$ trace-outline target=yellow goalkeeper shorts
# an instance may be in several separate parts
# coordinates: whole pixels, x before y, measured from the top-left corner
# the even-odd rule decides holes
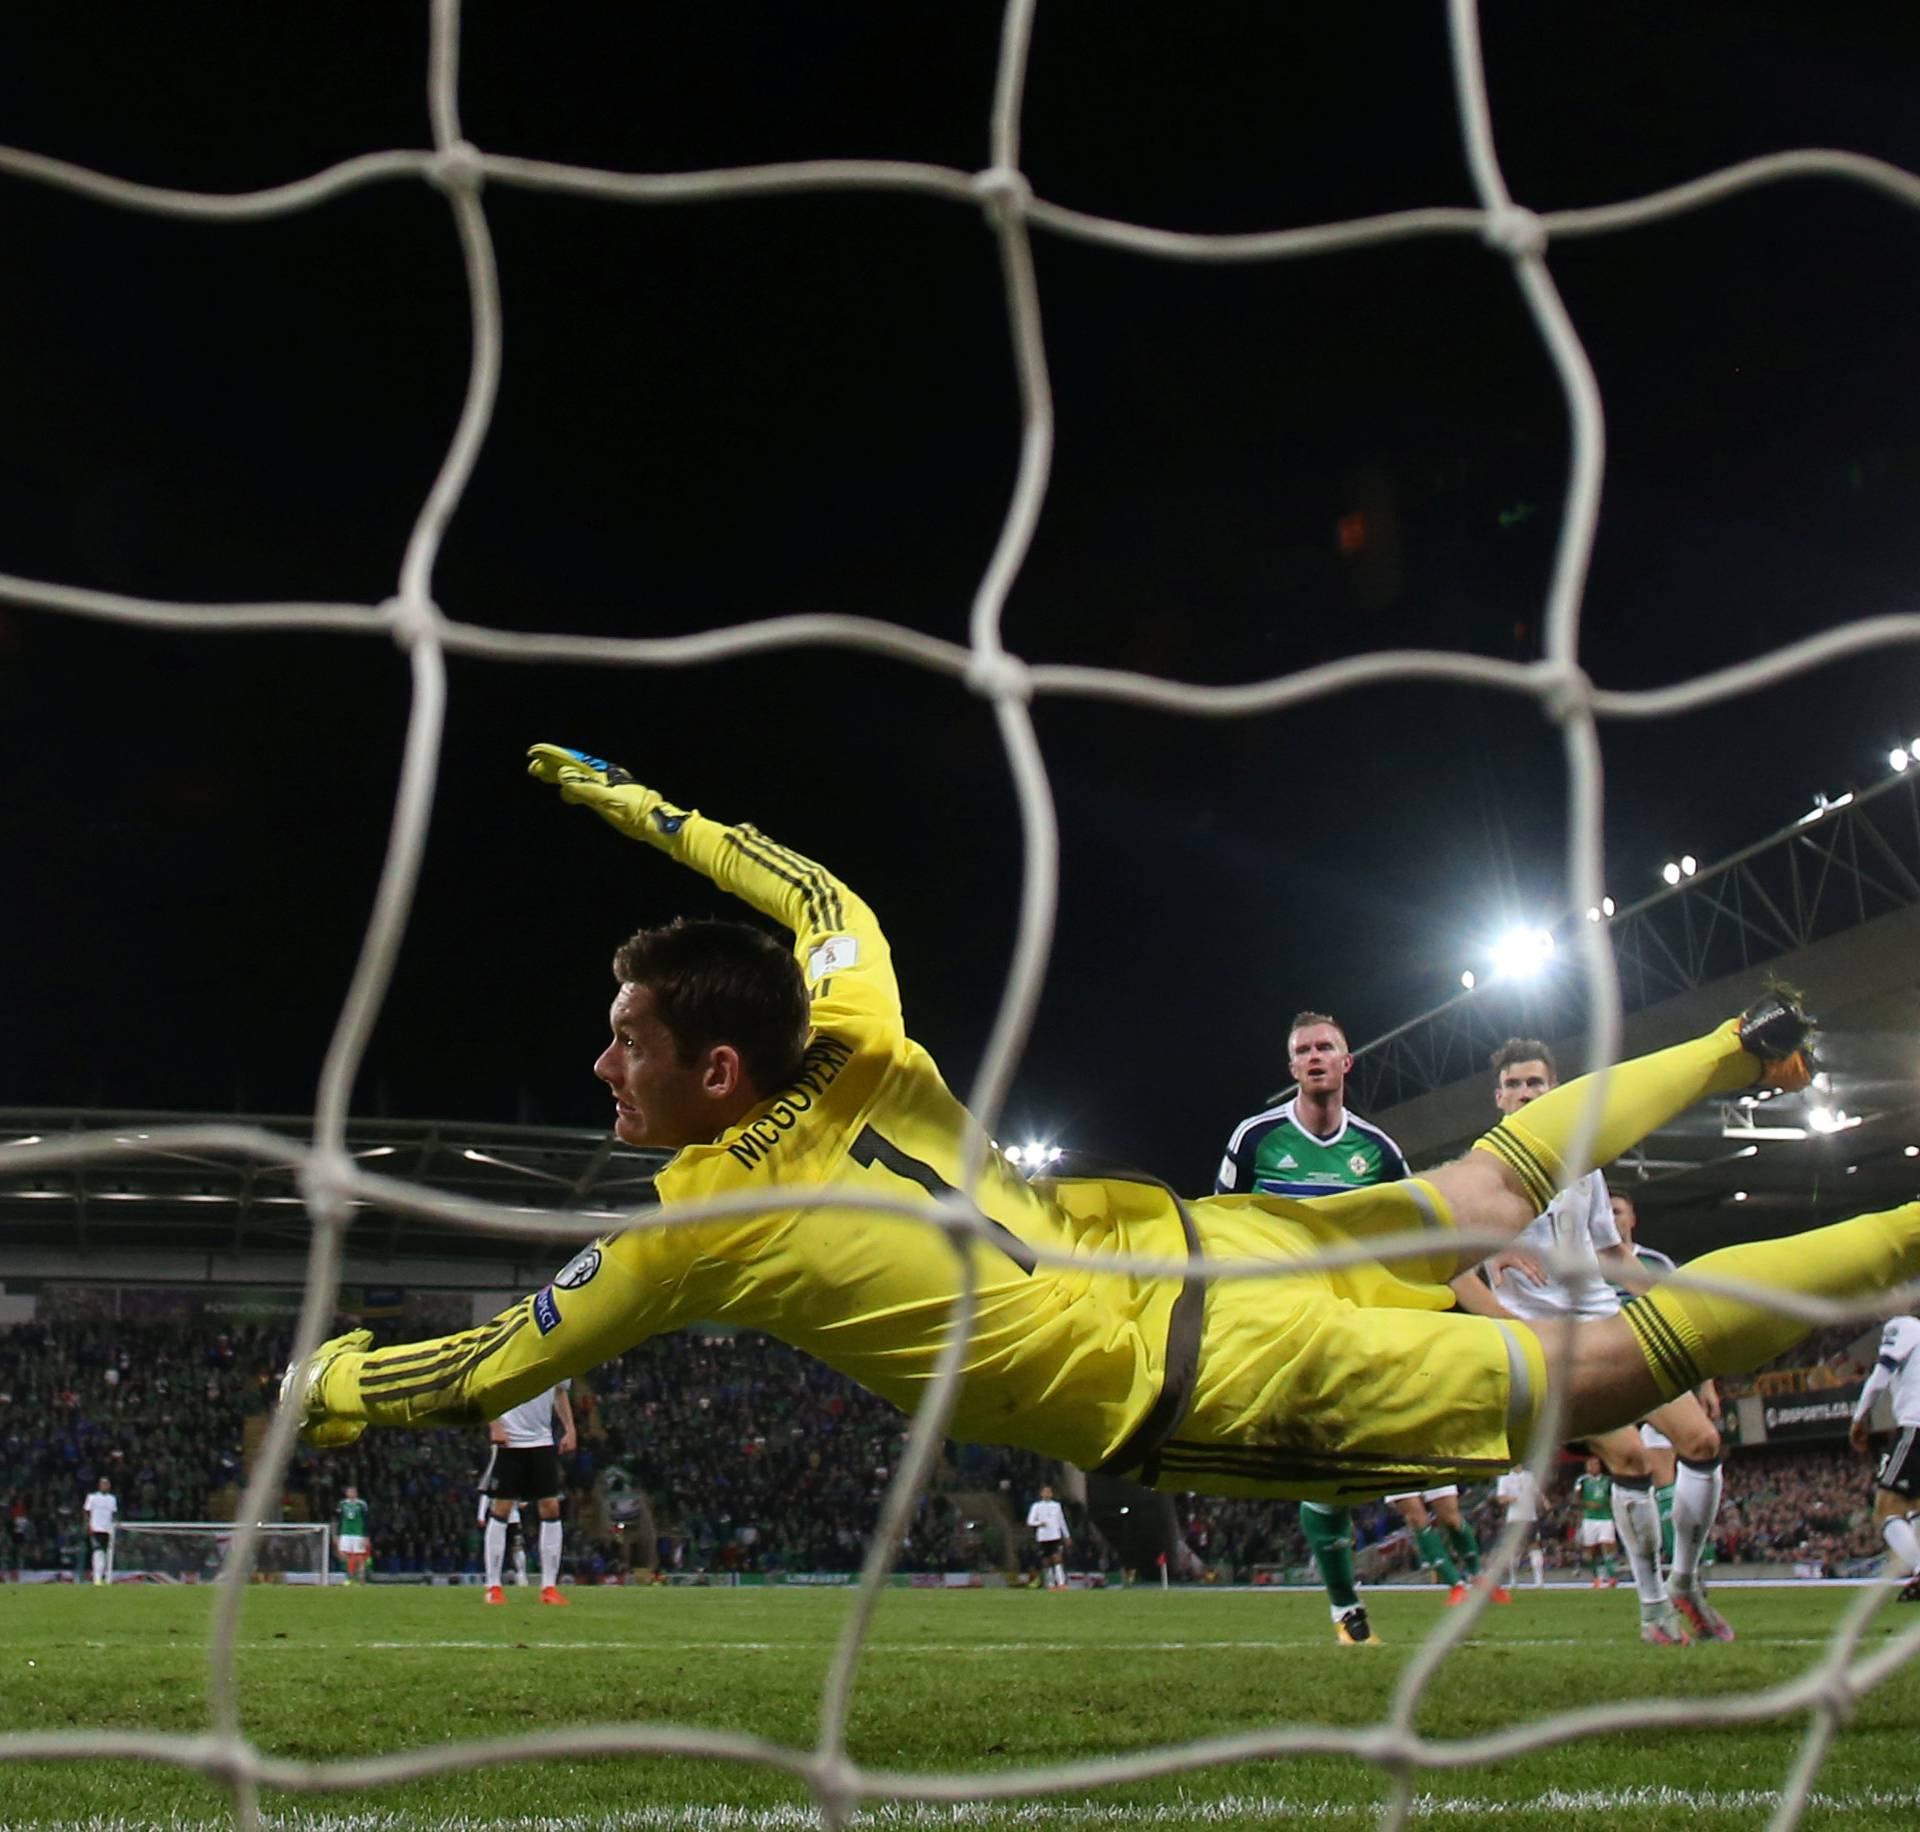
[[[1292,1275],[1211,1282],[1193,1394],[1185,1413],[1145,1473],[1155,1487],[1227,1495],[1281,1495],[1341,1504],[1454,1480],[1495,1478],[1519,1461],[1545,1391],[1545,1357],[1532,1331],[1458,1311],[1446,1282],[1454,1268],[1451,1213],[1433,1186],[1418,1179],[1311,1200],[1229,1195],[1195,1202],[1191,1211],[1208,1260],[1299,1259],[1397,1234],[1444,1233],[1431,1254],[1389,1265],[1374,1261]]]

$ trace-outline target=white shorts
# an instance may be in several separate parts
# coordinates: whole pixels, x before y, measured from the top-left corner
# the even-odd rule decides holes
[[[339,1551],[343,1554],[363,1554],[367,1552],[369,1544],[367,1536],[341,1534],[337,1542]]]
[[[1611,1520],[1597,1519],[1584,1519],[1580,1522],[1579,1545],[1582,1549],[1593,1546],[1613,1546],[1617,1544],[1616,1528]]]
[[[1672,1442],[1652,1424],[1643,1422],[1639,1427],[1640,1436],[1644,1447],[1651,1449],[1673,1449]]]
[[[1457,1496],[1459,1492],[1458,1485],[1446,1485],[1429,1489],[1385,1496],[1384,1501],[1390,1504],[1411,1499],[1421,1499],[1427,1501],[1436,1501],[1443,1498]]]

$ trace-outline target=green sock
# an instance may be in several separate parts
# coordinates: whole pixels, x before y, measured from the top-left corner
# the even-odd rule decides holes
[[[1815,1296],[1859,1299],[1920,1275],[1920,1201],[1797,1235],[1727,1248],[1687,1263],[1685,1271]],[[1711,1374],[1748,1372],[1801,1341],[1814,1327],[1764,1306],[1725,1296],[1664,1285],[1628,1303],[1621,1314],[1632,1328],[1663,1401],[1692,1389]]]
[[[1663,1564],[1670,1566],[1673,1554],[1674,1535],[1672,1515],[1674,1492],[1674,1486],[1669,1484],[1656,1489],[1656,1498],[1659,1512],[1661,1553]]]
[[[1449,1587],[1459,1585],[1462,1580],[1448,1552],[1446,1543],[1437,1529],[1430,1523],[1414,1530],[1414,1541],[1423,1558]]]
[[[1475,1535],[1463,1517],[1458,1527],[1444,1522],[1442,1528],[1456,1562],[1470,1580],[1478,1577],[1480,1570],[1479,1549]]]
[[[1359,1605],[1354,1569],[1354,1538],[1351,1511],[1345,1507],[1306,1502],[1300,1505],[1300,1525],[1333,1606],[1341,1612]]]
[[[1761,1070],[1758,1061],[1741,1049],[1732,1022],[1707,1036],[1616,1065],[1609,1073],[1594,1135],[1583,1163],[1569,1163],[1567,1154],[1593,1092],[1593,1076],[1581,1077],[1552,1090],[1475,1141],[1472,1149],[1494,1154],[1515,1173],[1537,1212],[1543,1212],[1557,1192],[1593,1166],[1609,1164],[1672,1117],[1706,1096],[1752,1086]]]

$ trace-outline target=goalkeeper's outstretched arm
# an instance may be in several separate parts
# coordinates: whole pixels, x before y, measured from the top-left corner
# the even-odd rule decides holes
[[[664,1230],[638,1230],[601,1240],[577,1255],[554,1282],[473,1328],[443,1337],[373,1349],[371,1331],[359,1330],[326,1342],[304,1366],[289,1369],[285,1385],[299,1393],[306,1441],[325,1447],[353,1442],[368,1425],[445,1427],[486,1423],[510,1408],[686,1320],[686,1309],[714,1301],[712,1292],[687,1274],[727,1233],[725,1223]]]
[[[530,748],[529,775],[560,788],[562,799],[589,807],[612,827],[671,856],[792,931],[817,1030],[848,1019],[898,1028],[902,1022],[898,987],[886,939],[870,906],[827,868],[777,843],[749,824],[729,825],[672,804],[618,766],[575,750],[543,744]]]

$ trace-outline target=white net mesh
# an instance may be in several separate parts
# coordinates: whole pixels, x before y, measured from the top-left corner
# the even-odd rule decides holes
[[[312,1351],[334,1309],[343,1235],[359,1203],[490,1231],[571,1245],[581,1229],[436,1195],[360,1169],[344,1149],[348,1099],[390,980],[419,877],[446,712],[448,655],[665,668],[819,644],[862,651],[939,674],[990,702],[1021,812],[1024,869],[1013,958],[969,1106],[993,1130],[1034,1015],[1051,944],[1059,872],[1054,808],[1028,708],[1035,697],[1080,695],[1212,719],[1275,711],[1372,683],[1473,683],[1537,704],[1561,730],[1570,782],[1568,881],[1574,908],[1602,900],[1598,719],[1645,720],[1723,701],[1845,655],[1920,639],[1920,615],[1878,616],[1667,688],[1630,692],[1597,687],[1580,665],[1580,617],[1601,488],[1603,417],[1596,381],[1545,260],[1552,242],[1642,227],[1793,176],[1846,180],[1920,207],[1920,177],[1870,157],[1819,148],[1757,158],[1650,196],[1597,208],[1536,214],[1510,196],[1494,146],[1473,4],[1454,0],[1449,11],[1457,105],[1478,203],[1270,233],[1187,235],[1098,218],[1036,198],[1021,168],[1019,130],[1033,0],[1009,0],[991,103],[989,165],[979,172],[888,161],[828,160],[662,175],[591,170],[482,150],[461,133],[457,0],[435,0],[428,79],[433,150],[372,152],[268,191],[225,197],[150,187],[25,151],[0,149],[0,170],[127,210],[210,220],[270,219],[379,182],[422,181],[445,195],[463,251],[474,341],[464,409],[410,537],[393,595],[380,605],[167,603],[0,574],[0,595],[26,606],[191,634],[300,630],[397,639],[411,660],[412,702],[391,833],[376,904],[321,1075],[312,1148],[246,1125],[156,1128],[151,1147],[298,1165],[313,1234],[296,1355]],[[633,204],[838,190],[911,193],[981,210],[997,235],[1023,415],[1017,483],[961,646],[894,624],[837,614],[765,618],[670,639],[566,637],[479,627],[449,618],[433,596],[434,563],[487,435],[501,376],[503,308],[482,186]],[[1276,678],[1208,688],[1119,670],[1031,662],[1003,647],[1000,616],[1041,514],[1053,448],[1052,402],[1030,239],[1036,231],[1173,261],[1269,262],[1418,237],[1477,238],[1505,256],[1561,383],[1572,436],[1565,513],[1546,606],[1544,660],[1529,665],[1432,650],[1372,653]],[[1421,1771],[1458,1768],[1643,1723],[1644,1700],[1561,1713],[1484,1736],[1450,1741],[1416,1732],[1413,1715],[1478,1610],[1456,1611],[1405,1669],[1386,1720],[1361,1730],[1285,1727],[1057,1766],[988,1773],[896,1773],[857,1765],[846,1752],[847,1715],[875,1600],[949,1417],[963,1327],[915,1424],[827,1681],[811,1749],[685,1727],[617,1723],[330,1763],[272,1757],[242,1733],[234,1647],[242,1587],[223,1586],[211,1646],[211,1724],[205,1734],[38,1732],[0,1736],[0,1758],[135,1757],[182,1765],[223,1781],[242,1825],[256,1827],[261,1784],[308,1792],[363,1786],[528,1757],[673,1752],[759,1763],[797,1777],[835,1824],[866,1800],[975,1801],[1055,1794],[1260,1758],[1329,1751],[1375,1762],[1392,1783],[1384,1823],[1404,1822]],[[1779,1824],[1799,1818],[1826,1748],[1856,1699],[1920,1648],[1920,1630],[1861,1654],[1859,1640],[1878,1595],[1865,1591],[1821,1659],[1790,1683],[1751,1695],[1661,1702],[1667,1726],[1811,1716],[1801,1756],[1777,1806]],[[1592,1061],[1612,1060],[1621,1039],[1619,988],[1602,932],[1583,936]],[[273,1511],[297,1421],[278,1414],[241,1505],[245,1518]],[[11,1161],[22,1174],[103,1159],[124,1149],[116,1139],[86,1137],[17,1149]],[[901,1213],[962,1241],[978,1220],[960,1198],[932,1211],[834,1195],[831,1203]],[[1867,1314],[1861,1307],[1754,1295],[1816,1323]],[[241,1569],[260,1560],[258,1532],[242,1528],[231,1553]],[[1274,1276],[1273,1268],[1207,1264],[1205,1277]],[[676,1223],[743,1211],[738,1203],[676,1212]],[[1115,1261],[1114,1270],[1186,1271],[1186,1266]],[[1556,1434],[1557,1412],[1537,1435],[1542,1459]],[[1343,1257],[1391,1256],[1391,1242]]]

